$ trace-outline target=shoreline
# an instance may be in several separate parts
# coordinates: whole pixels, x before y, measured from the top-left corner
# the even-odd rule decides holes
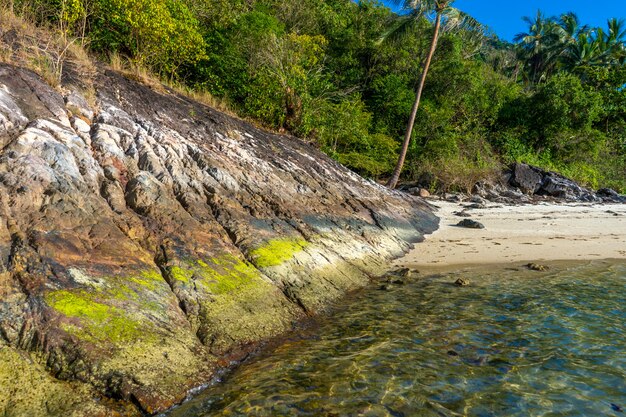
[[[441,227],[404,256],[394,261],[391,267],[417,269],[425,271],[437,271],[489,265],[510,265],[561,261],[626,260],[626,204],[543,203],[506,206],[491,203],[482,208],[471,208],[471,203],[456,203],[430,200],[439,219]],[[465,218],[477,221],[484,225],[485,229],[472,229],[455,226]],[[454,213],[464,212],[471,217],[462,217]]]
[[[469,209],[470,218],[482,222],[486,229],[468,229],[454,226],[465,217],[455,216],[454,212],[463,210],[472,203],[453,203],[428,199],[440,221],[440,228],[433,233],[425,235],[425,240],[417,244],[403,256],[390,262],[389,272],[399,268],[419,269],[421,275],[467,273],[473,271],[495,271],[499,268],[508,269],[518,269],[530,262],[537,262],[549,267],[544,273],[588,262],[620,262],[626,260],[626,245],[619,244],[626,241],[626,204],[616,204],[546,203],[505,206],[489,203],[484,209]],[[347,303],[354,301],[353,297],[362,291],[375,290],[378,281],[374,278],[369,285],[352,290],[345,294],[340,304],[331,304],[327,310],[300,322],[290,331],[261,342],[240,360],[235,361],[224,367],[208,382],[194,391],[183,403],[175,405],[161,415],[167,416],[213,387],[222,383],[238,369],[264,357],[271,356],[274,349],[286,342],[309,332]],[[518,251],[517,256],[499,257],[501,253],[491,250],[493,246]],[[598,245],[612,247],[609,254],[593,253]],[[541,257],[531,255],[540,248],[547,249]],[[573,222],[571,229],[564,229],[562,223]],[[545,227],[526,228],[527,222]],[[563,258],[558,255],[565,248],[568,255]],[[592,242],[595,246],[589,247],[580,243]],[[535,240],[533,245],[524,244],[530,239]],[[553,226],[540,223],[557,222]],[[500,241],[502,245],[489,245]],[[604,231],[606,235],[595,238]],[[596,232],[592,229],[601,226]]]

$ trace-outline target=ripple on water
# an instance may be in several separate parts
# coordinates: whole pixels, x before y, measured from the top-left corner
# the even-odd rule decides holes
[[[189,416],[463,416],[622,416],[614,406],[626,408],[626,262],[595,262],[589,264],[559,265],[547,273],[498,269],[472,272],[471,286],[460,288],[451,285],[452,276],[425,278],[389,291],[368,290],[356,294],[348,305],[321,321],[319,325],[238,369],[223,383],[210,388],[196,398],[170,413],[170,417]]]

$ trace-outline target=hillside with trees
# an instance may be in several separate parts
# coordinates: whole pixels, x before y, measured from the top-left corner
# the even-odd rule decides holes
[[[592,187],[611,187],[626,193],[626,23],[611,17],[605,27],[588,27],[570,12],[552,18],[541,13],[525,18],[528,28],[509,44],[460,11],[442,14],[439,29],[435,26],[438,6],[454,6],[453,1],[425,1],[417,3],[431,8],[405,8],[405,13],[397,14],[378,2],[341,0],[181,0],[1,0],[3,11],[56,32],[66,44],[81,44],[100,60],[115,63],[118,67],[147,69],[164,80],[205,96],[242,117],[270,129],[291,134],[310,142],[338,161],[365,176],[385,181],[394,171],[422,72],[434,39],[438,39],[408,143],[401,181],[419,181],[433,190],[470,189],[476,181],[496,176],[505,165],[517,160],[560,172]],[[10,54],[0,54],[1,59],[10,60]]]

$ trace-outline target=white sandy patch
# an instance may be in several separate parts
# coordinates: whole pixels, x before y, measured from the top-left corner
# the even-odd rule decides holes
[[[508,206],[488,204],[488,208],[467,210],[472,219],[482,223],[486,229],[470,229],[454,226],[464,218],[456,216],[453,212],[463,210],[468,203],[452,203],[436,201],[437,215],[441,218],[440,229],[427,237],[425,242],[415,245],[415,249],[396,261],[396,265],[417,268],[435,268],[464,265],[508,263],[525,261],[532,262],[568,260],[626,259],[626,204],[601,205],[597,204],[551,204]]]

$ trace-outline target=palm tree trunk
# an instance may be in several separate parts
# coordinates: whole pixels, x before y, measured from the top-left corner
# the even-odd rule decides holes
[[[434,32],[429,52],[425,62],[423,71],[420,78],[416,94],[416,99],[414,103],[407,127],[402,148],[399,157],[397,164],[392,175],[387,184],[387,187],[394,189],[398,182],[407,154],[417,113],[420,103],[428,71],[437,46],[438,38],[441,25],[441,21],[442,15],[441,11],[437,11]]]

